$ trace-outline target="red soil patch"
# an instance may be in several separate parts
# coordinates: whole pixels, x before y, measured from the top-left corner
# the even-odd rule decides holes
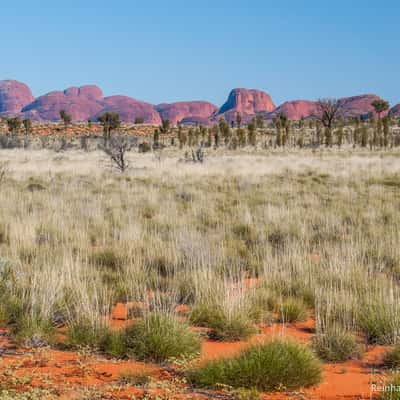
[[[3,336],[7,330],[0,330],[0,348],[7,349],[0,361],[0,386],[7,377],[4,371],[17,378],[23,378],[27,382],[18,386],[20,391],[34,387],[59,389],[59,399],[70,399],[79,398],[79,391],[84,387],[98,388],[104,394],[104,399],[131,399],[133,395],[140,399],[147,393],[154,397],[168,393],[170,399],[208,398],[207,394],[193,393],[192,389],[179,380],[173,371],[154,365],[133,361],[110,360],[103,357],[84,353],[46,349],[33,350],[16,348],[9,336]],[[378,371],[382,364],[382,356],[385,350],[385,346],[370,346],[361,360],[352,360],[339,364],[325,364],[323,382],[317,387],[298,391],[294,393],[263,393],[263,399],[281,400],[298,399],[326,400],[343,399],[371,399],[380,393],[371,393],[371,383],[381,384],[385,376]],[[277,337],[288,337],[305,343],[309,342],[314,333],[315,322],[311,318],[306,322],[288,325],[276,324],[262,326],[259,333],[249,340],[229,343],[203,340],[201,360],[205,361],[225,357],[233,356],[250,345]],[[125,374],[139,374],[144,372],[159,383],[148,388],[122,385],[121,376]],[[112,324],[116,327],[122,327],[133,321],[125,319],[112,319]],[[115,312],[114,316],[125,315],[126,305],[118,306],[122,314]],[[183,308],[183,313],[188,310]]]

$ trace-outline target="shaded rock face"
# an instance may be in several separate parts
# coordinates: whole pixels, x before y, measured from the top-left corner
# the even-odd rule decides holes
[[[29,87],[23,83],[12,80],[6,80],[4,81],[0,81],[0,112],[7,114],[14,114],[20,112],[23,107],[32,102],[34,98],[31,91]]]
[[[97,116],[105,112],[115,112],[119,114],[121,121],[126,122],[133,122],[137,118],[144,118],[144,123],[155,124],[161,124],[161,119],[159,114],[153,105],[151,104],[136,100],[126,96],[111,96],[103,99],[102,104],[102,109],[98,112],[96,116]]]
[[[179,122],[190,121],[194,122],[197,121],[202,121],[208,123],[208,118],[210,118],[212,114],[216,112],[219,109],[215,105],[205,101],[192,101],[188,102],[179,102],[167,104],[167,103],[160,104],[155,107],[163,120],[169,119],[174,126]]]
[[[222,105],[214,119],[217,119],[222,116],[228,121],[235,121],[238,112],[242,117],[242,122],[248,122],[255,114],[263,112],[270,112],[274,110],[275,106],[270,96],[263,91],[251,89],[238,88],[231,91],[226,102]]]
[[[400,118],[400,104],[395,105],[392,109],[391,107],[391,109],[389,113],[391,114],[389,115],[395,116],[399,116]]]
[[[286,102],[277,107],[273,112],[266,114],[266,119],[272,119],[276,117],[282,113],[286,115],[290,120],[300,120],[301,118],[305,118],[317,115],[319,111],[318,110],[318,106],[315,101],[301,100],[292,101]]]

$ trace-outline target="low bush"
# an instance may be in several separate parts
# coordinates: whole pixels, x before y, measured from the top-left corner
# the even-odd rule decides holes
[[[384,355],[383,361],[385,366],[386,366],[393,369],[399,369],[400,367],[400,345],[397,345],[397,346],[387,351]]]
[[[399,319],[396,310],[393,308],[398,306],[396,305],[388,305],[382,302],[375,301],[370,303],[363,304],[360,308],[358,316],[358,323],[359,327],[366,336],[367,342],[374,344],[381,344],[388,345],[395,344],[398,340],[398,325]]]
[[[333,362],[343,362],[349,359],[359,358],[361,354],[361,348],[352,334],[340,329],[334,329],[332,328],[323,333],[317,334],[313,339],[313,347],[318,356],[324,361]]]
[[[177,320],[173,314],[163,313],[155,311],[146,315],[138,323],[127,328],[124,334],[124,342],[127,355],[142,360],[158,362],[163,362],[173,358],[192,358],[200,352],[200,341],[198,335],[192,332],[188,325]]]
[[[381,396],[380,395],[379,400],[400,400],[400,392],[398,389],[400,386],[400,375],[398,374],[397,374],[393,376],[386,382],[377,384],[377,386],[384,386],[382,387],[386,390],[379,390],[383,392]],[[374,389],[372,384],[372,389]]]
[[[86,347],[105,352],[115,357],[121,357],[125,355],[125,347],[121,333],[113,331],[105,325],[100,324],[95,326],[88,321],[80,321],[70,325],[67,334],[67,346],[74,347]]]
[[[101,251],[97,251],[93,253],[89,256],[89,262],[97,267],[106,268],[112,271],[118,271],[122,268],[123,264],[123,260],[121,256],[114,251],[116,250],[110,249],[106,249]]]
[[[216,360],[188,371],[188,380],[199,387],[214,387],[219,384],[227,385],[237,388],[255,388],[261,391],[293,390],[318,384],[322,377],[322,368],[318,359],[307,347],[292,341],[275,340],[248,348],[235,357]]]
[[[17,342],[27,347],[39,347],[46,346],[53,342],[55,333],[55,328],[52,321],[44,320],[38,316],[30,316],[26,315],[20,317],[15,323],[12,327],[12,332]]]
[[[224,310],[222,306],[215,304],[199,304],[194,306],[190,315],[190,320],[194,325],[210,328],[210,337],[215,340],[232,341],[236,341],[246,339],[256,332],[251,313],[244,312],[240,309],[229,313]]]
[[[306,320],[307,316],[307,311],[306,307],[303,302],[299,299],[291,298],[287,298],[289,299],[285,299],[279,307],[279,316],[278,318],[279,322],[290,323],[300,322]]]

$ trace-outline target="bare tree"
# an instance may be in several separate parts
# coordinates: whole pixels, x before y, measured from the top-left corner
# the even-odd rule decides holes
[[[103,149],[105,153],[109,156],[113,166],[119,171],[123,173],[129,168],[129,164],[126,158],[126,153],[131,150],[133,144],[125,138],[117,136],[110,138],[108,143]]]
[[[344,109],[346,105],[346,101],[342,99],[326,98],[324,99],[318,99],[317,104],[318,110],[317,117],[321,122],[325,128],[331,130],[335,122],[338,118],[343,117]]]

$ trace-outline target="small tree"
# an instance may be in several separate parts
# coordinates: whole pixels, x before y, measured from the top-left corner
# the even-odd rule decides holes
[[[390,120],[388,117],[384,117],[382,120],[383,128],[383,143],[384,147],[388,147],[392,142],[390,127]]]
[[[236,116],[236,122],[237,128],[240,128],[241,126],[242,118],[240,113],[237,113]]]
[[[361,129],[361,146],[363,147],[367,147],[369,140],[369,134],[368,129],[366,125],[363,125]]]
[[[12,135],[16,135],[18,132],[21,126],[21,121],[18,117],[14,117],[12,118],[8,118],[7,121],[8,130]]]
[[[337,143],[340,149],[341,145],[342,146],[344,138],[344,131],[342,127],[340,127],[336,132],[337,139]]]
[[[187,136],[183,129],[181,125],[179,123],[178,128],[178,136],[179,146],[181,150],[186,144],[187,142]]]
[[[28,135],[31,133],[32,125],[31,119],[27,118],[22,121],[25,130],[25,134]]]
[[[66,127],[71,124],[72,120],[72,116],[69,114],[64,110],[60,110],[60,117],[63,122],[65,127]]]
[[[120,127],[121,122],[120,121],[120,117],[118,113],[110,112],[105,112],[105,113],[97,117],[98,121],[100,122],[103,127],[103,133],[106,140],[110,139],[112,131]]]
[[[381,118],[382,113],[388,110],[390,106],[388,102],[382,99],[378,99],[374,101],[371,104],[373,107],[375,111],[378,116],[378,119],[382,119]]]
[[[159,143],[159,130],[157,129],[155,129],[153,135],[153,147],[158,147]]]
[[[129,164],[126,158],[126,153],[131,150],[132,146],[130,142],[126,138],[120,137],[112,137],[109,141],[107,146],[104,146],[103,151],[109,156],[111,161],[113,165],[119,172],[123,173],[129,168]]]
[[[325,128],[332,130],[334,124],[339,117],[343,116],[344,109],[347,101],[335,99],[327,99],[322,99],[318,100],[317,105],[318,110],[317,117],[321,122]]]
[[[231,138],[232,134],[231,128],[230,128],[228,123],[226,122],[224,118],[220,118],[219,123],[219,129],[224,140],[225,147],[226,145],[227,147],[229,143]]]
[[[244,147],[246,144],[246,133],[244,129],[242,128],[238,128],[237,131],[237,136],[239,144],[239,146]]]
[[[264,128],[264,118],[263,114],[257,114],[256,117],[256,122],[255,120],[256,126],[257,128],[262,129]]]
[[[163,119],[161,124],[159,128],[160,134],[162,134],[163,140],[163,144],[164,142],[164,136],[168,134],[169,133],[171,128],[171,124],[169,119]]]
[[[255,120],[251,120],[248,125],[247,127],[248,131],[248,140],[251,145],[255,147],[256,145],[257,139],[256,122]]]

